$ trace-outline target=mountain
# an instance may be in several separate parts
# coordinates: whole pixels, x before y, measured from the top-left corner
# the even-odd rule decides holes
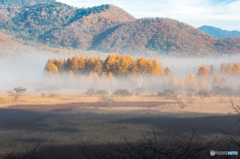
[[[54,48],[63,48],[91,51],[100,51],[110,53],[115,52],[122,53],[142,54],[146,55],[157,54],[181,55],[188,56],[198,56],[218,54],[231,54],[240,52],[240,38],[235,37],[219,39],[209,35],[187,24],[172,19],[164,18],[151,18],[137,19],[122,9],[116,6],[108,4],[87,8],[81,8],[73,7],[63,3],[57,2],[51,3],[44,3],[28,6],[20,7],[0,5],[0,31],[11,36],[16,42],[27,43],[36,46],[43,45]]]
[[[11,39],[5,35],[4,35],[0,33],[0,56],[10,55],[14,55],[24,53],[24,52],[33,50],[33,48],[28,46],[26,46],[15,41]]]
[[[118,28],[121,24],[137,20],[133,16],[129,14],[120,8],[113,5],[101,5],[103,6],[92,7],[94,8],[81,9],[77,10],[75,16],[71,19],[69,23],[57,29],[53,29],[52,31],[48,32],[42,36],[38,37],[41,42],[55,45],[59,45],[65,47],[69,47],[83,49],[83,50],[88,49],[95,45],[105,37],[112,32]]]
[[[223,30],[219,28],[217,28],[210,26],[205,26],[207,25],[203,26],[202,26],[198,28],[200,30],[205,33],[214,37],[221,38],[232,37],[230,36],[240,37],[240,32],[238,31],[231,31]]]
[[[33,5],[44,2],[54,2],[57,0],[0,0],[0,4],[11,6],[24,6]]]
[[[117,51],[118,52],[140,52],[144,50],[150,50],[155,51],[161,54],[164,53],[174,53],[183,54],[194,53],[198,52],[200,54],[209,53],[214,46],[215,38],[208,35],[196,29],[191,26],[181,22],[175,20],[164,18],[146,18],[144,19],[139,19],[135,21],[123,24],[117,29],[96,45],[94,49],[99,50],[105,52]]]
[[[50,30],[55,29],[70,22],[71,18],[75,17],[75,12],[77,8],[69,6],[65,4],[57,2],[53,2],[55,3],[44,3],[31,6],[26,6],[22,7],[16,15],[12,17],[10,21],[9,22],[11,25],[13,31],[16,36],[16,38],[20,38],[24,40],[26,40],[37,41],[37,37],[49,31]]]

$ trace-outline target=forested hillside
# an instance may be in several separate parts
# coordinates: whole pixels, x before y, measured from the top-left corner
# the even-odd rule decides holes
[[[145,19],[140,19],[130,23],[124,24],[105,38],[102,42],[97,45],[95,49],[98,49],[102,51],[110,52],[114,50],[118,52],[122,52],[127,51],[132,52],[147,49],[161,53],[182,53],[180,54],[189,53],[194,53],[198,52],[201,54],[209,53],[214,46],[213,44],[216,39],[192,27],[191,26],[175,20],[163,18],[147,18]]]
[[[20,38],[23,40],[29,40],[36,41],[38,36],[41,35],[50,30],[58,27],[68,23],[73,16],[76,14],[73,12],[77,10],[77,8],[72,7],[62,3],[56,3],[58,2],[54,3],[48,3],[40,4],[32,6],[27,6],[20,8],[19,7],[17,11],[14,12],[18,12],[13,15],[11,19],[7,21],[8,26],[1,25],[2,29],[5,29],[15,35],[16,38]],[[12,12],[10,7],[10,9],[10,15]]]
[[[164,18],[151,18],[137,19],[122,9],[116,6],[108,4],[89,8],[77,8],[58,2],[52,3],[43,3],[29,6],[19,7],[0,5],[0,31],[5,34],[10,34],[16,41],[38,45],[46,45],[53,48],[76,49],[85,51],[99,51],[111,53],[115,52],[129,54],[127,53],[148,55],[155,54],[162,54],[192,56],[198,56],[218,54],[234,54],[240,52],[240,38],[236,37],[221,39],[213,37],[187,24],[172,19]]]
[[[13,55],[20,54],[27,51],[30,51],[34,48],[27,46],[26,46],[22,44],[20,44],[15,41],[14,41],[8,37],[0,33],[0,55],[1,57],[7,55]]]
[[[129,22],[135,20],[135,18],[123,10],[113,5],[104,5],[86,9],[78,9],[74,18],[72,18],[71,23],[60,28],[52,31],[46,34],[39,38],[40,41],[44,43],[48,43],[61,46],[68,47],[79,48],[84,50],[92,48],[96,45],[109,34],[118,28],[120,24]]]
[[[106,52],[116,51],[117,52],[140,52],[147,49],[150,50],[155,51],[161,54],[163,53],[179,55],[205,55],[219,53],[235,53],[240,52],[240,38],[217,39],[204,33],[197,29],[189,25],[175,20],[163,18],[148,18],[144,19],[139,19],[135,21],[124,24],[120,27],[110,34],[97,45],[94,49],[99,50]]]
[[[54,2],[57,0],[0,0],[0,4],[11,6],[22,6],[33,5],[44,2]]]

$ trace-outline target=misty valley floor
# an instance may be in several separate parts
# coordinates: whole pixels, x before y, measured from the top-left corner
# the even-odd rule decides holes
[[[42,145],[53,145],[57,146],[70,145],[76,145],[81,143],[98,144],[116,143],[120,144],[124,142],[124,135],[131,141],[134,142],[140,139],[144,133],[144,135],[151,136],[154,129],[161,138],[167,138],[169,134],[179,133],[184,134],[190,134],[193,128],[198,128],[198,135],[207,139],[213,139],[217,136],[224,136],[222,132],[236,131],[237,116],[234,114],[224,114],[197,113],[185,112],[183,111],[178,113],[174,112],[155,112],[148,108],[139,110],[136,108],[144,107],[144,103],[131,102],[122,107],[116,104],[110,105],[108,109],[116,110],[120,109],[123,111],[106,111],[107,107],[102,103],[95,104],[93,103],[77,103],[69,104],[49,105],[10,106],[10,107],[0,109],[0,153],[8,153],[13,151],[18,152],[23,152],[30,149],[39,143]],[[163,107],[169,104],[165,102],[159,103],[149,102],[145,102],[149,107],[157,105]],[[130,107],[130,110],[124,111],[124,107]],[[36,109],[42,107],[42,109]],[[127,105],[132,104],[132,106]]]

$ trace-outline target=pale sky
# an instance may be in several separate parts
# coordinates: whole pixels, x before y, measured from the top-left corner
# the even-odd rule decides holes
[[[123,9],[132,15],[137,18],[152,17],[165,17],[177,20],[191,25],[195,27],[199,27],[203,25],[207,25],[217,27],[222,29],[231,31],[234,30],[240,31],[240,0],[137,0],[78,0],[56,0],[58,1],[72,6],[79,7],[85,7],[85,8],[99,5],[104,4],[112,4],[117,6]]]

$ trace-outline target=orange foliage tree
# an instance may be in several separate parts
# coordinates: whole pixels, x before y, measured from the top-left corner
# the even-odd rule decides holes
[[[207,75],[209,71],[207,68],[207,66],[206,68],[203,64],[198,70],[198,75]]]

